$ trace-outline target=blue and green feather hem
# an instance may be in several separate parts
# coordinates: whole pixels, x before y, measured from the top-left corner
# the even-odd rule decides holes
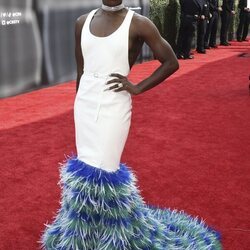
[[[51,250],[221,250],[222,246],[220,242],[221,237],[219,232],[206,225],[204,221],[196,217],[191,216],[182,211],[167,209],[161,209],[155,206],[147,205],[143,199],[137,186],[137,180],[135,175],[131,169],[124,163],[120,163],[120,168],[114,172],[109,172],[99,168],[94,167],[83,162],[73,155],[65,160],[60,169],[60,179],[59,184],[62,189],[60,204],[61,205],[54,218],[51,224],[45,224],[45,228],[39,241],[42,249]]]

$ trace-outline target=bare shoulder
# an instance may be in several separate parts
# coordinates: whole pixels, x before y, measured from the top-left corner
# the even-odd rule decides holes
[[[149,34],[153,32],[154,33],[158,33],[158,30],[153,22],[148,18],[144,16],[137,13],[134,13],[134,15],[132,21],[133,29],[137,31],[138,35],[142,35]]]
[[[75,25],[75,29],[76,33],[80,34],[78,33],[80,33],[85,22],[88,15],[89,14],[85,14],[80,16],[76,19]]]
[[[133,22],[137,24],[138,25],[147,25],[153,22],[148,18],[145,16],[139,14],[135,12],[133,16]]]

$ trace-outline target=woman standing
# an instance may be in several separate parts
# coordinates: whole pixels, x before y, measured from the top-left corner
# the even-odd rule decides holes
[[[51,225],[47,225],[41,239],[42,247],[46,249],[89,250],[129,250],[146,249],[150,250],[181,249],[220,249],[220,243],[218,239],[218,233],[207,227],[204,223],[182,212],[172,211],[168,209],[163,210],[146,205],[136,185],[136,177],[130,168],[119,161],[128,135],[131,118],[131,95],[138,95],[154,87],[171,75],[178,69],[178,63],[173,51],[167,42],[162,38],[154,25],[147,18],[143,17],[124,7],[121,0],[103,0],[102,7],[78,18],[76,24],[76,56],[78,73],[77,78],[77,92],[74,105],[74,113],[76,137],[77,156],[69,158],[61,168],[62,205]],[[148,44],[161,63],[160,67],[150,76],[135,86],[126,78],[138,55],[144,42]]]

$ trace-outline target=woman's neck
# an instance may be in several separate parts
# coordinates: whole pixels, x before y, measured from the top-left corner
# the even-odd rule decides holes
[[[121,10],[125,8],[124,4],[122,3],[120,4],[115,6],[111,6],[103,4],[102,5],[102,10],[109,12],[116,12]]]

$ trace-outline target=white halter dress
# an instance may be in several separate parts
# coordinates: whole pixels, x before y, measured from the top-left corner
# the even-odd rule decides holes
[[[42,249],[51,250],[221,250],[220,233],[206,225],[203,220],[191,216],[182,211],[172,210],[167,208],[163,209],[146,204],[136,184],[137,179],[131,168],[120,162],[120,158],[126,141],[130,125],[131,113],[131,95],[125,91],[120,92],[104,91],[106,82],[110,79],[109,73],[119,73],[126,76],[129,72],[128,51],[129,26],[134,13],[129,10],[122,24],[111,36],[102,38],[94,36],[90,31],[90,23],[96,11],[95,9],[88,16],[83,27],[81,40],[84,59],[84,73],[81,78],[78,92],[75,99],[74,108],[74,113],[76,133],[76,143],[78,156],[69,158],[62,166],[60,172],[60,185],[62,189],[61,206],[51,224],[47,224],[40,241]]]
[[[122,152],[128,135],[130,125],[132,104],[131,103],[131,96],[127,91],[115,92],[111,90],[103,91],[111,85],[105,85],[108,80],[112,79],[109,75],[112,73],[118,73],[122,75],[127,76],[130,70],[128,58],[128,46],[129,28],[134,12],[129,10],[124,20],[119,28],[109,36],[105,37],[98,37],[92,34],[90,30],[90,24],[96,10],[93,10],[88,16],[82,29],[81,42],[82,51],[84,59],[84,73],[81,78],[79,88],[75,99],[74,108],[74,114],[76,138],[76,144],[78,159],[83,161],[88,164],[108,171],[114,171],[118,169]]]

